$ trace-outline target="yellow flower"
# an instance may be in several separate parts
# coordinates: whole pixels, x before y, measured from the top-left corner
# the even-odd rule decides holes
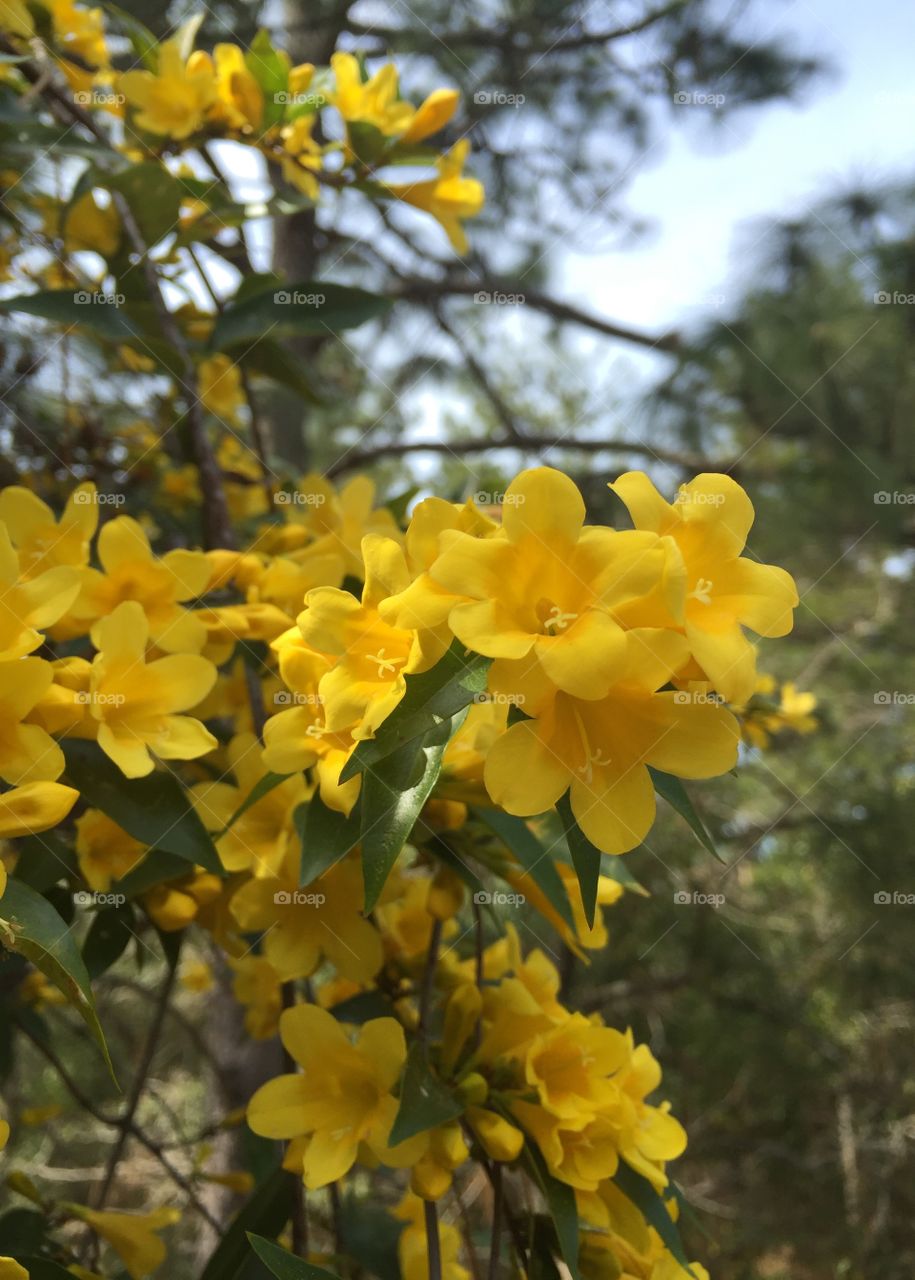
[[[460,98],[459,91],[441,88],[432,92],[417,109],[406,131],[402,135],[400,141],[404,143],[417,143],[440,131],[452,118],[457,108]]]
[[[0,837],[9,838],[40,832],[55,826],[66,817],[79,797],[78,791],[56,782],[31,782],[0,794]]]
[[[344,574],[361,579],[365,576],[362,555],[362,540],[367,535],[373,533],[401,541],[400,531],[390,511],[383,507],[375,508],[375,484],[368,476],[356,476],[337,492],[329,481],[311,473],[301,478],[295,490],[299,500],[284,507],[287,523],[275,530],[276,546],[266,539],[262,545],[268,551],[286,553],[310,541],[314,552],[331,553],[342,555]]]
[[[117,252],[121,238],[120,220],[113,204],[100,205],[93,191],[88,191],[68,209],[63,229],[64,245],[67,252],[86,250],[94,251],[106,259],[113,257]]]
[[[212,990],[215,984],[213,972],[209,964],[204,961],[192,961],[183,967],[180,977],[181,984],[186,990],[200,994]]]
[[[0,1256],[0,1280],[29,1280],[29,1273],[24,1267],[9,1256]],[[4,5],[8,5],[12,0],[4,0],[0,7],[0,29],[4,20],[3,15]]]
[[[455,604],[448,619],[455,636],[470,649],[493,658],[535,658],[555,687],[585,699],[604,697],[625,662],[626,636],[613,616],[613,610],[648,594],[663,574],[668,552],[653,534],[621,533],[598,527],[584,528],[585,506],[576,485],[562,473],[543,467],[521,473],[504,493],[503,536],[481,539],[468,534],[452,535],[429,572],[433,580],[468,602]]]
[[[299,1005],[285,1011],[280,1018],[280,1034],[287,1052],[303,1069],[302,1074],[280,1076],[258,1089],[248,1106],[248,1123],[255,1133],[268,1138],[309,1138],[303,1157],[303,1180],[310,1190],[340,1180],[354,1165],[360,1143],[364,1143],[374,1158],[393,1167],[403,1167],[421,1154],[427,1143],[410,1140],[392,1149],[387,1142],[398,1105],[390,1090],[399,1080],[406,1057],[405,1033],[396,1019],[385,1017],[369,1021],[359,1028],[354,1041],[330,1013],[314,1005]]]
[[[631,1049],[626,1036],[618,1031],[595,1024],[581,1014],[571,1014],[561,1024],[537,1036],[528,1047],[524,1062],[525,1080],[537,1091],[542,1107],[561,1119],[575,1119],[581,1115],[594,1114],[604,1105],[615,1098],[616,1087],[607,1079],[628,1063]]]
[[[145,776],[154,769],[153,754],[163,759],[195,759],[216,747],[218,743],[200,721],[179,713],[194,707],[211,691],[216,679],[216,668],[204,658],[194,655],[170,655],[147,663],[145,653],[150,629],[141,604],[126,600],[97,625],[99,651],[93,663],[90,692],[90,710],[98,725],[98,744],[127,777]]]
[[[214,46],[214,59],[216,68],[218,100],[216,114],[223,117],[232,129],[259,129],[262,120],[264,104],[262,91],[257,81],[247,67],[242,49],[237,45],[222,43]]]
[[[131,836],[100,810],[89,808],[76,821],[76,851],[81,875],[92,890],[107,894],[113,881],[123,878],[140,863],[148,851],[142,843]]]
[[[229,957],[228,962],[235,975],[233,982],[233,992],[236,998],[245,1008],[245,1029],[256,1040],[269,1039],[277,1033],[282,1005],[282,986],[275,969],[265,957],[258,955],[247,955],[236,959]]]
[[[429,1264],[423,1202],[417,1195],[408,1192],[396,1209],[392,1211],[394,1216],[408,1223],[398,1239],[398,1259],[402,1280],[429,1280]],[[470,1272],[460,1263],[461,1241],[460,1231],[453,1223],[440,1219],[438,1224],[441,1259],[441,1280],[470,1280]]]
[[[157,1233],[180,1220],[180,1210],[173,1208],[161,1208],[145,1215],[118,1211],[99,1211],[75,1205],[66,1205],[68,1209],[111,1246],[126,1268],[131,1280],[141,1280],[149,1275],[166,1259],[166,1246]]]
[[[66,53],[71,53],[93,67],[107,66],[110,60],[105,39],[103,11],[99,8],[77,7],[73,0],[50,0],[48,6],[51,11],[55,37]]]
[[[313,137],[314,115],[302,115],[280,130],[283,149],[282,170],[284,179],[312,201],[317,201],[319,197],[319,184],[315,174],[321,171],[323,164],[323,146]]]
[[[799,596],[791,576],[782,569],[741,556],[754,518],[753,506],[743,489],[727,475],[704,473],[680,488],[675,504],[666,503],[644,472],[629,472],[610,485],[626,505],[636,527],[673,538],[681,552],[686,570],[686,606],[681,623],[694,659],[715,689],[730,702],[743,703],[752,695],[756,679],[755,650],[744,634],[744,627],[765,637],[779,637],[790,633]]]
[[[206,628],[181,602],[197,597],[207,590],[211,566],[202,552],[174,549],[158,559],[153,555],[148,538],[137,521],[127,516],[119,516],[105,524],[98,538],[98,553],[104,572],[91,568],[83,570],[82,591],[72,610],[73,619],[86,623],[107,616],[123,601],[138,601],[145,612],[151,640],[159,648],[169,653],[199,653],[206,640]],[[97,646],[97,624],[93,629],[93,643]]]
[[[49,506],[30,490],[20,486],[10,486],[0,490],[0,521],[4,522],[19,557],[19,567],[23,577],[32,578],[50,568],[61,566],[83,567],[88,563],[90,542],[96,531],[98,516],[95,485],[89,481],[77,487],[70,495],[59,521]]]
[[[217,94],[216,72],[211,59],[205,54],[195,51],[185,63],[178,38],[173,38],[160,44],[158,69],[155,74],[146,70],[129,71],[119,76],[118,85],[130,105],[136,109],[136,123],[153,134],[168,136],[177,140],[185,139],[201,127],[207,110],[215,101]]]
[[[416,111],[410,103],[399,98],[398,75],[395,66],[390,63],[384,65],[371,77],[363,82],[359,60],[350,53],[338,51],[332,55],[331,64],[335,78],[335,87],[328,99],[347,123],[371,124],[384,135],[399,135],[407,129]]]
[[[290,851],[299,851],[301,844],[294,825],[294,812],[309,796],[301,774],[296,773],[279,784],[246,810],[217,840],[217,848],[224,867],[231,872],[249,870],[257,877],[277,877]],[[241,733],[234,737],[228,746],[228,757],[237,786],[222,781],[198,784],[192,792],[196,810],[209,830],[223,833],[233,815],[267,774],[257,737],[252,733]]]
[[[52,782],[64,771],[63,752],[45,729],[36,724],[23,723],[24,719],[50,687],[53,675],[51,665],[38,657],[28,657],[0,663],[0,721],[4,725],[0,739],[0,777],[12,784],[34,782]]]
[[[220,878],[198,867],[190,874],[156,886],[143,896],[143,906],[158,928],[165,932],[177,932],[194,922],[206,908],[219,901],[224,885]]]
[[[24,0],[0,0],[0,31],[23,37],[31,37],[34,32],[32,21]]]
[[[307,977],[314,973],[323,958],[327,958],[343,976],[358,982],[368,982],[381,968],[383,959],[381,939],[373,924],[361,914],[364,900],[361,866],[356,856],[340,860],[304,890],[298,886],[299,852],[292,848],[280,873],[275,877],[251,878],[233,895],[229,910],[245,933],[264,932],[262,951],[282,981]]]
[[[16,658],[32,652],[44,642],[40,631],[53,625],[69,610],[80,591],[79,576],[75,569],[63,565],[50,568],[30,578],[21,578],[19,557],[13,546],[5,524],[0,523],[0,660]]]
[[[200,399],[205,408],[216,417],[232,425],[237,425],[239,420],[238,411],[246,403],[240,373],[236,363],[228,356],[221,352],[201,362],[198,369],[198,378]]]
[[[482,209],[485,199],[483,186],[478,180],[463,176],[463,168],[470,150],[470,142],[463,138],[447,153],[436,161],[439,177],[407,184],[391,184],[386,189],[395,197],[430,214],[439,221],[456,251],[462,254],[467,253],[468,243],[462,224],[462,220],[476,216]]]
[[[485,767],[485,782],[491,798],[509,813],[527,817],[544,812],[570,789],[571,808],[579,826],[597,847],[607,853],[623,853],[639,844],[651,828],[655,814],[655,793],[647,765],[686,778],[712,777],[727,772],[736,763],[739,732],[735,717],[714,702],[693,700],[681,692],[656,692],[684,662],[689,652],[682,637],[672,632],[645,628],[626,632],[626,657],[617,682],[605,698],[589,702],[561,693],[544,692],[547,683],[534,669],[525,676],[512,670],[504,676],[509,685],[527,684],[523,709],[534,718],[514,724],[491,745]],[[519,661],[505,667],[522,667]]]

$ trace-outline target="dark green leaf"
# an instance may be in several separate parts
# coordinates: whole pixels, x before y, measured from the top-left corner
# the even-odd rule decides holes
[[[475,814],[514,854],[525,870],[566,924],[574,930],[574,918],[564,883],[549,852],[531,830],[526,821],[496,809],[481,809]]]
[[[294,1175],[278,1167],[259,1185],[225,1232],[219,1244],[209,1259],[199,1280],[236,1280],[243,1266],[252,1256],[248,1237],[251,1232],[276,1236],[282,1231],[290,1216],[293,1199]]]
[[[24,1208],[9,1210],[0,1217],[0,1240],[5,1248],[14,1253],[39,1249],[45,1241],[47,1229],[47,1220],[44,1215],[33,1210]]]
[[[108,176],[104,184],[109,189],[123,196],[137,223],[146,246],[150,248],[178,228],[181,197],[180,186],[168,171],[157,161],[137,164],[132,164],[115,174]]]
[[[6,947],[26,957],[59,988],[80,1014],[98,1045],[114,1080],[114,1073],[106,1042],[97,1016],[88,973],[71,929],[47,900],[21,882],[10,879],[0,902],[0,914],[10,927],[0,932],[0,939]]]
[[[337,1280],[335,1274],[296,1257],[284,1249],[260,1236],[249,1232],[248,1239],[253,1250],[278,1280]]]
[[[261,339],[241,356],[240,362],[247,371],[268,378],[292,391],[308,403],[317,405],[322,403],[322,398],[315,389],[298,361],[279,344],[268,339]]]
[[[379,1017],[392,1016],[393,1010],[389,1001],[376,989],[358,993],[331,1006],[334,1017],[340,1022],[358,1026]]]
[[[67,776],[80,791],[84,800],[91,806],[98,808],[136,839],[147,845],[176,855],[193,865],[199,865],[218,876],[224,874],[215,846],[178,779],[171,773],[159,770],[143,778],[127,779],[94,743],[71,740],[65,744]]]
[[[638,1208],[646,1220],[657,1232],[664,1244],[682,1268],[695,1277],[685,1253],[677,1225],[672,1218],[663,1200],[651,1183],[622,1160],[613,1180],[626,1197]]]
[[[158,41],[152,32],[140,21],[121,7],[108,1],[105,6],[106,10],[114,16],[117,25],[123,30],[129,41],[133,51],[146,70],[156,71],[158,64]]]
[[[299,806],[295,811],[294,820],[301,841],[300,886],[305,887],[313,883],[316,879],[358,845],[361,836],[358,809],[348,817],[326,806],[317,791],[310,801]]]
[[[557,804],[557,810],[562,821],[572,859],[578,878],[585,914],[589,927],[593,927],[597,898],[598,882],[601,871],[601,853],[582,832],[572,812],[568,791]]]
[[[649,771],[656,792],[673,807],[678,814],[683,817],[704,848],[720,861],[725,862],[718,852],[712,839],[694,806],[680,778],[649,767]]]
[[[77,873],[77,861],[74,851],[55,833],[50,831],[40,834],[30,835],[17,839],[15,846],[19,855],[16,867],[16,879],[41,893],[48,889],[62,878]]]
[[[159,849],[151,849],[138,867],[113,885],[113,891],[125,894],[128,899],[135,899],[160,883],[189,875],[190,870],[186,859]]]
[[[0,300],[0,313],[15,312],[29,314],[66,326],[90,330],[108,340],[120,343],[139,337],[138,328],[114,300],[114,295],[81,290],[68,289],[64,290],[42,290],[26,295],[20,295]]]
[[[264,291],[228,304],[214,327],[210,341],[211,350],[225,351],[238,344],[270,337],[274,339],[298,335],[316,335],[322,337],[360,325],[383,314],[391,305],[390,300],[358,288],[339,285],[323,281],[306,281]]]
[[[549,1172],[539,1149],[529,1141],[524,1147],[524,1159],[531,1176],[542,1192],[554,1226],[560,1251],[573,1280],[579,1280],[578,1261],[579,1239],[579,1227],[576,1200],[573,1188],[555,1179]]]
[[[128,904],[106,907],[95,915],[83,945],[82,957],[91,980],[96,979],[109,969],[120,957],[135,934],[133,928],[133,913]]]
[[[440,772],[443,754],[451,733],[451,721],[447,720],[417,742],[408,742],[364,774],[361,798],[362,828],[362,857],[365,892],[364,910],[367,914],[376,904],[392,867],[408,838]]]
[[[383,723],[374,739],[360,743],[341,772],[341,781],[345,781],[451,718],[485,694],[488,672],[493,660],[475,654],[467,655],[463,646],[456,640],[439,662],[427,672],[405,676],[406,691],[399,704]]]
[[[27,1255],[17,1255],[15,1260],[26,1269],[30,1280],[73,1280],[73,1273],[52,1261],[44,1258]]]
[[[415,1040],[409,1051],[402,1084],[400,1105],[390,1133],[389,1144],[394,1146],[418,1134],[454,1119],[464,1111],[463,1105],[432,1071],[428,1063],[424,1046]]]

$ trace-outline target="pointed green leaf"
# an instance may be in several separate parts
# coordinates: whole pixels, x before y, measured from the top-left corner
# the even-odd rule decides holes
[[[638,1208],[646,1220],[657,1232],[664,1244],[681,1267],[696,1280],[685,1253],[677,1225],[672,1218],[662,1198],[649,1181],[622,1160],[613,1180],[626,1197]]]
[[[283,1230],[290,1216],[293,1202],[294,1174],[277,1167],[256,1189],[226,1230],[200,1276],[200,1280],[236,1280],[243,1274],[242,1268],[251,1261],[251,1248],[248,1237],[250,1232],[263,1233],[276,1236]]]
[[[525,820],[508,814],[501,810],[480,808],[475,815],[510,849],[522,866],[566,924],[574,930],[574,917],[565,886],[550,854],[530,828]]]
[[[127,903],[104,908],[95,915],[82,947],[82,957],[91,980],[95,980],[108,970],[120,957],[135,936],[133,911]]]
[[[526,1142],[524,1150],[524,1161],[533,1179],[542,1192],[554,1226],[562,1256],[574,1280],[579,1280],[578,1260],[579,1242],[579,1227],[576,1200],[573,1188],[559,1181],[551,1175],[539,1150],[532,1142]]]
[[[339,1280],[333,1273],[296,1257],[288,1251],[258,1235],[248,1232],[248,1240],[255,1253],[278,1280]]]
[[[427,1060],[424,1045],[415,1040],[409,1051],[402,1084],[400,1105],[390,1133],[389,1144],[394,1146],[418,1134],[454,1119],[463,1112],[464,1106],[433,1072]]]
[[[0,313],[15,312],[33,315],[61,325],[89,330],[108,340],[120,343],[139,337],[139,328],[115,302],[112,295],[77,289],[42,290],[26,295],[18,295],[0,300]]]
[[[722,863],[725,861],[718,852],[716,847],[701,818],[695,808],[680,778],[649,767],[649,771],[656,792],[673,807],[678,814],[684,818],[703,847]]]
[[[224,351],[240,343],[248,343],[268,336],[274,339],[298,335],[327,336],[362,324],[385,313],[391,305],[390,300],[357,288],[334,284],[324,281],[304,281],[262,291],[227,305],[215,325],[210,340],[210,350]]]
[[[67,762],[66,775],[89,805],[98,808],[136,839],[149,846],[174,854],[188,862],[221,876],[225,874],[214,844],[194,808],[190,798],[175,775],[165,771],[156,771],[145,777],[129,780],[95,743],[71,740],[64,747]]]
[[[300,886],[305,887],[311,884],[329,868],[358,846],[361,834],[358,808],[348,817],[326,806],[317,791],[310,801],[297,807],[293,818],[301,841]]]
[[[0,917],[6,923],[0,931],[0,940],[4,946],[26,957],[64,994],[83,1019],[97,1044],[115,1081],[114,1072],[105,1038],[96,1012],[89,976],[71,928],[46,899],[21,882],[11,878],[0,901]]]
[[[589,927],[593,927],[596,908],[598,882],[601,871],[601,853],[590,841],[580,829],[572,811],[568,791],[557,804],[557,810],[562,821],[570,852],[577,875],[585,914]]]

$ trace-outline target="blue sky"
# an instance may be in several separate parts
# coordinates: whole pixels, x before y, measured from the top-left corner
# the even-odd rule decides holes
[[[768,106],[729,121],[726,102],[721,108],[717,131],[699,116],[715,108],[695,105],[679,107],[684,119],[648,157],[628,188],[626,209],[651,223],[653,230],[638,246],[596,256],[577,253],[571,238],[555,268],[555,291],[608,317],[657,331],[736,301],[738,253],[753,243],[753,229],[746,224],[762,216],[802,216],[814,202],[853,180],[868,183],[915,172],[913,125],[915,114],[915,0],[765,0],[757,26],[761,37],[777,32],[792,39],[800,52],[811,52],[833,64],[834,72],[818,82],[798,105]]]

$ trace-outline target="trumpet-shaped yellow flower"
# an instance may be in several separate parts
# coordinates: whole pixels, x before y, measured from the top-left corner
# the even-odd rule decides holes
[[[98,744],[127,777],[140,777],[154,769],[154,755],[162,759],[194,760],[216,747],[218,743],[201,722],[181,713],[197,705],[211,691],[216,679],[216,669],[208,660],[192,654],[171,655],[146,663],[146,648],[150,631],[146,613],[137,601],[125,601],[97,625],[99,651],[93,663],[89,697],[91,715],[98,723]]]
[[[60,566],[84,567],[88,562],[90,542],[96,531],[98,512],[96,488],[90,481],[77,487],[69,497],[59,521],[49,506],[30,490],[22,486],[8,486],[0,491],[0,516],[18,553],[20,572],[24,578],[33,578],[48,569]]]
[[[215,114],[223,119],[233,129],[258,129],[262,123],[264,107],[263,91],[246,64],[243,50],[235,44],[221,43],[215,46],[213,55],[216,69],[218,98],[215,107]]]
[[[85,624],[107,616],[123,601],[137,601],[146,614],[151,642],[167,653],[199,653],[207,638],[206,626],[180,603],[195,598],[207,590],[211,573],[210,563],[202,552],[175,549],[158,558],[154,556],[147,536],[139,523],[129,516],[119,516],[107,523],[98,535],[98,554],[104,573],[92,568],[83,570],[83,584],[79,597],[70,614]],[[93,629],[93,641],[98,649],[97,624]]]
[[[463,171],[470,149],[470,142],[463,138],[447,153],[436,161],[438,177],[412,183],[388,185],[387,190],[398,199],[430,214],[440,222],[455,250],[462,254],[467,253],[468,243],[461,221],[476,216],[482,210],[485,197],[483,185],[479,180],[463,176]]]
[[[639,844],[651,828],[655,814],[655,793],[647,765],[687,778],[713,777],[726,772],[736,763],[739,733],[736,719],[720,705],[679,692],[657,692],[686,661],[689,651],[683,637],[672,632],[642,627],[626,633],[626,659],[618,681],[604,699],[586,702],[563,693],[543,694],[543,679],[534,672],[504,676],[508,683],[528,684],[523,709],[535,717],[515,724],[491,745],[483,774],[490,796],[510,813],[528,817],[544,812],[569,790],[572,810],[579,826],[594,844],[606,853],[623,853]]]
[[[280,131],[283,150],[281,166],[284,179],[311,200],[316,202],[319,197],[319,184],[316,175],[323,167],[324,148],[313,136],[315,118],[312,114],[298,117]]]
[[[71,608],[80,590],[79,573],[74,569],[63,565],[49,568],[33,577],[25,578],[20,574],[20,560],[4,524],[0,523],[0,661],[20,657],[33,651],[43,643],[41,631],[53,625]]]
[[[342,1178],[355,1164],[360,1143],[364,1143],[375,1159],[397,1168],[410,1164],[425,1150],[424,1134],[393,1148],[388,1143],[398,1104],[391,1091],[401,1074],[407,1053],[403,1030],[395,1019],[386,1017],[364,1023],[352,1041],[343,1026],[327,1011],[313,1005],[299,1005],[285,1011],[280,1018],[280,1034],[287,1052],[304,1070],[299,1074],[281,1076],[266,1083],[254,1094],[248,1108],[248,1123],[255,1133],[268,1138],[308,1138],[303,1157],[303,1179],[309,1190],[323,1187]]]
[[[250,870],[256,877],[277,877],[289,853],[300,848],[300,841],[294,825],[294,812],[308,797],[308,790],[300,773],[296,773],[274,787],[247,809],[229,826],[232,817],[267,774],[258,740],[252,732],[235,735],[229,745],[228,755],[237,786],[221,781],[200,784],[193,789],[195,808],[209,830],[221,833],[217,840],[217,848],[224,867],[230,872]]]
[[[264,932],[262,951],[283,982],[312,975],[324,957],[329,960],[343,977],[367,983],[381,968],[383,956],[381,939],[373,924],[361,914],[364,900],[361,868],[356,857],[340,860],[305,889],[298,887],[298,852],[291,849],[281,873],[274,877],[252,878],[240,887],[231,899],[230,909],[241,930],[247,933]]]
[[[118,86],[136,112],[136,124],[151,133],[179,140],[187,138],[202,126],[206,113],[217,98],[217,73],[210,58],[204,53],[194,52],[185,63],[178,38],[164,41],[159,47],[159,61],[156,73],[145,70],[129,71],[118,76]]]
[[[100,810],[89,808],[76,821],[76,852],[81,875],[92,890],[107,894],[113,881],[123,878],[140,863],[148,851],[142,843],[131,836]]]
[[[64,771],[64,758],[60,748],[41,725],[24,723],[24,719],[49,689],[53,676],[51,665],[38,657],[28,657],[0,663],[0,772],[0,776],[9,783],[52,782]]]
[[[416,110],[408,127],[399,140],[404,143],[417,143],[440,131],[453,117],[460,99],[460,93],[455,90],[441,88],[433,91]]]
[[[158,928],[164,932],[178,932],[197,920],[206,909],[219,902],[223,891],[223,880],[197,866],[190,874],[156,886],[143,896],[143,906]]]
[[[693,657],[714,688],[730,702],[743,703],[752,695],[756,677],[755,650],[744,633],[744,628],[766,637],[782,637],[791,631],[798,594],[791,576],[779,567],[763,564],[742,555],[754,517],[754,509],[744,490],[726,474],[704,473],[680,488],[675,504],[666,503],[644,472],[629,472],[610,485],[626,505],[637,528],[672,537],[681,552],[686,570],[686,597],[682,625]]]
[[[357,57],[347,52],[338,51],[330,58],[336,86],[328,99],[347,123],[371,124],[385,135],[399,135],[407,129],[414,117],[415,110],[410,103],[399,98],[397,68],[390,63],[384,65],[371,77],[364,82]]]
[[[74,1205],[66,1205],[70,1212],[88,1225],[100,1237],[108,1243],[121,1260],[132,1280],[143,1280],[159,1267],[166,1257],[166,1248],[158,1233],[165,1228],[178,1222],[181,1216],[180,1211],[174,1208],[162,1208],[149,1213],[140,1214],[118,1211],[101,1211]]]
[[[480,539],[467,534],[452,535],[430,570],[430,577],[467,603],[457,603],[448,618],[455,635],[470,649],[494,658],[535,658],[555,686],[582,699],[604,697],[626,661],[626,638],[612,611],[650,593],[663,574],[669,551],[657,536],[583,526],[585,509],[580,493],[570,478],[550,468],[542,467],[519,474],[506,491],[503,508],[503,536]]]

